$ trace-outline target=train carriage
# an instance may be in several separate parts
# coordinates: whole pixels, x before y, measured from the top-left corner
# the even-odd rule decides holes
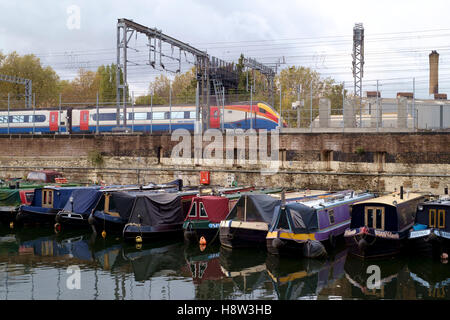
[[[67,108],[61,110],[57,108],[45,109],[27,109],[4,111],[0,111],[0,133],[8,134],[31,133],[88,133],[103,132],[111,132],[117,125],[117,107],[102,107],[97,109],[94,105],[86,108]],[[129,131],[142,132],[169,132],[178,129],[186,129],[193,132],[196,118],[196,105],[179,105],[165,106],[128,106],[127,111],[127,127]],[[241,129],[246,130],[251,128],[271,130],[277,128],[279,124],[279,115],[271,106],[262,102],[256,102],[252,105],[245,103],[239,103],[223,106],[210,106],[209,128]],[[123,125],[123,111],[120,115],[120,124]]]

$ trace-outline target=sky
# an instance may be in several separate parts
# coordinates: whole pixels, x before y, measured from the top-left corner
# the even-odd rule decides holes
[[[323,78],[330,77],[339,83],[344,82],[349,91],[353,91],[352,59],[353,41],[353,28],[356,23],[363,23],[365,34],[365,58],[363,84],[363,91],[376,90],[377,81],[383,97],[393,96],[397,91],[412,91],[414,86],[418,97],[428,98],[428,55],[433,49],[440,53],[440,93],[450,93],[450,21],[448,17],[450,2],[433,0],[427,1],[380,1],[281,0],[277,1],[261,0],[230,0],[226,1],[206,0],[89,1],[61,0],[20,1],[0,0],[0,50],[5,54],[16,51],[20,54],[36,54],[43,64],[51,66],[62,79],[72,80],[81,68],[96,70],[99,65],[116,63],[116,26],[118,18],[127,18],[146,26],[160,29],[163,33],[228,62],[237,62],[241,53],[266,64],[274,65],[284,59],[285,64],[279,64],[278,69],[293,66],[303,66],[312,68],[320,73]],[[136,96],[148,93],[148,83],[162,71],[152,69],[148,62],[147,39],[143,35],[133,36],[130,40],[128,83]],[[182,72],[192,67],[192,58],[187,57],[183,59]],[[168,59],[167,65],[177,69]]]

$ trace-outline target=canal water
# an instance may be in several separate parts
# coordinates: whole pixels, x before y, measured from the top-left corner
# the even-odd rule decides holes
[[[105,239],[93,237],[90,232],[63,232],[56,235],[52,228],[33,228],[11,229],[0,225],[0,299],[105,300],[207,300],[267,300],[330,299],[434,299],[449,299],[450,267],[446,264],[419,256],[402,256],[392,259],[365,262],[348,254],[342,241],[325,261],[300,258],[278,258],[260,250],[227,250],[217,245],[209,245],[202,251],[198,246],[172,241],[156,242],[137,249],[136,245],[124,243],[121,239],[109,236]],[[378,282],[374,281],[374,275],[379,275]]]

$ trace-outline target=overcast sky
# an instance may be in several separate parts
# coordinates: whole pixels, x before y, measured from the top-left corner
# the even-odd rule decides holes
[[[118,18],[127,18],[151,28],[156,27],[166,34],[227,61],[236,61],[241,53],[265,63],[273,64],[284,56],[287,65],[280,66],[301,65],[316,69],[323,77],[331,77],[340,82],[344,81],[352,92],[353,79],[351,66],[352,34],[355,23],[363,23],[365,30],[365,55],[364,78],[365,90],[375,90],[375,80],[379,79],[383,96],[391,95],[398,91],[412,91],[412,83],[415,76],[418,95],[427,96],[428,88],[428,54],[435,49],[440,53],[440,91],[450,93],[450,48],[448,44],[450,39],[450,1],[352,1],[306,1],[294,0],[276,1],[263,0],[257,1],[233,0],[221,1],[209,0],[91,1],[10,1],[0,0],[0,50],[5,54],[15,50],[21,54],[33,53],[39,56],[43,64],[52,66],[62,79],[73,79],[80,67],[95,70],[99,65],[114,63],[116,58],[116,24]],[[137,48],[139,52],[130,52],[129,84],[137,95],[146,93],[149,81],[159,73],[146,64],[147,51],[145,37],[131,38],[129,45]],[[80,11],[79,28],[73,24],[74,6]],[[191,65],[183,63],[184,70]]]

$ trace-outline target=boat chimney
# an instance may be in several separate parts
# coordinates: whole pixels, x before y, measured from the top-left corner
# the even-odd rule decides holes
[[[286,204],[285,191],[284,187],[282,190],[281,197],[281,204],[283,208]]]
[[[403,186],[400,186],[400,199],[403,199],[403,195],[404,191],[403,190]]]

